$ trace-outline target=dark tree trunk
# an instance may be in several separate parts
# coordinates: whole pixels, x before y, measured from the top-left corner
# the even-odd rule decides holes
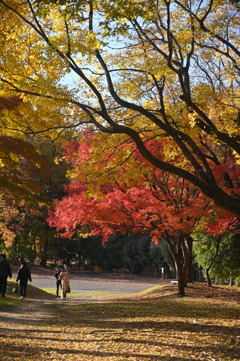
[[[185,296],[186,278],[184,273],[183,260],[182,256],[176,254],[174,259],[176,267],[177,276],[178,284],[178,295],[181,296]]]
[[[47,257],[44,255],[41,257],[40,266],[45,268],[47,265]]]
[[[191,267],[191,274],[192,272],[192,241],[190,237],[185,238],[187,236],[180,232],[176,236],[172,236],[166,233],[166,241],[172,254],[175,264],[178,282],[178,294],[181,296],[185,296],[185,288],[187,285],[189,277],[189,270]]]
[[[45,228],[43,230],[40,235],[40,241],[42,246],[43,244],[43,248],[42,251],[40,264],[42,267],[46,267],[47,266],[48,254],[49,236],[49,231],[48,233],[49,228],[47,224],[45,224]]]

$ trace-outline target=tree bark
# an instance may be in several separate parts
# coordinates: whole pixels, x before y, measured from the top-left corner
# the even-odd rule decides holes
[[[211,287],[212,285],[211,277],[210,277],[209,273],[210,267],[209,267],[205,269],[207,282],[208,287]]]
[[[49,241],[48,243],[49,237],[49,231],[48,233],[49,228],[47,224],[45,224],[45,226],[40,233],[40,239],[41,243],[43,246],[43,248],[41,256],[40,264],[42,267],[46,267],[47,266],[48,254],[48,247]]]
[[[175,254],[175,259],[174,257],[176,268],[177,273],[178,287],[178,295],[181,296],[185,296],[186,279],[183,268],[183,258],[179,255]]]
[[[172,236],[166,233],[166,241],[172,254],[175,264],[177,276],[178,284],[178,292],[179,296],[185,296],[185,287],[187,286],[189,274],[190,264],[191,266],[192,254],[191,256],[192,249],[191,245],[192,243],[189,238],[186,242],[186,236],[180,231],[176,236]]]
[[[188,247],[188,251],[186,256],[188,257],[188,274],[187,281],[188,283],[192,283],[193,281],[193,265],[192,267],[193,259],[192,254],[193,240],[190,236],[186,235],[186,239]]]
[[[207,268],[205,269],[207,281],[207,284],[210,288],[212,285],[212,283],[209,272],[214,262],[218,255],[220,247],[220,243],[222,239],[222,236],[218,236],[217,239],[216,249],[214,254]]]

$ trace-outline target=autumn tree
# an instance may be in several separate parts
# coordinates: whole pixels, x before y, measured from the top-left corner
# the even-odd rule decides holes
[[[19,212],[17,206],[16,201],[8,195],[8,197],[6,194],[0,193],[0,237],[3,241],[3,246],[4,248],[10,246],[14,241],[16,235],[10,227],[12,220],[17,218]],[[0,252],[4,250],[0,249]]]
[[[155,242],[159,242],[161,238],[165,239],[173,256],[178,276],[179,294],[184,296],[184,288],[191,279],[192,259],[192,241],[191,234],[205,213],[216,208],[198,189],[185,180],[181,178],[162,171],[154,167],[135,149],[131,143],[122,141],[113,151],[108,146],[107,137],[103,138],[100,134],[92,135],[87,133],[80,143],[72,142],[67,146],[66,158],[72,163],[73,168],[70,174],[73,179],[67,189],[67,194],[63,199],[56,203],[56,208],[49,218],[50,225],[64,232],[64,236],[71,236],[75,233],[95,235],[101,234],[105,243],[112,234],[119,232],[127,232],[137,234],[150,235]],[[153,154],[164,156],[164,147],[160,141],[152,140],[148,145]],[[123,157],[126,153],[129,155],[127,159]],[[175,161],[180,161],[177,156]]]
[[[84,128],[98,129],[109,134],[126,134],[136,145],[142,155],[154,166],[182,178],[196,186],[219,206],[239,217],[240,213],[239,184],[230,174],[226,158],[239,153],[239,57],[238,42],[239,6],[237,2],[227,0],[189,1],[182,0],[160,1],[152,0],[145,2],[138,0],[103,1],[93,0],[80,1],[62,0],[23,1],[15,0],[11,2],[0,0],[1,59],[1,93],[10,96],[20,95],[28,109],[28,116],[24,123],[17,115],[6,118],[2,126],[20,132],[40,132],[47,128],[51,133],[74,126],[79,132]],[[144,140],[153,137],[164,140],[165,152],[163,158],[153,154]],[[225,165],[222,182],[215,176],[214,167]],[[182,155],[179,164],[172,161],[177,153]],[[38,122],[32,122],[42,112],[42,119]],[[118,142],[117,137],[113,137],[113,143]]]
[[[44,183],[48,174],[48,166],[40,154],[36,150],[32,144],[22,139],[8,136],[0,136],[0,159],[1,163],[0,170],[0,187],[1,191],[7,191],[16,197],[18,197],[30,202],[34,199],[40,199],[39,194],[43,191]]]
[[[36,262],[39,262],[42,266],[46,266],[49,254],[49,250],[57,237],[56,233],[51,229],[46,221],[47,213],[49,207],[53,199],[60,199],[64,194],[64,185],[67,184],[66,173],[68,166],[62,156],[62,148],[60,144],[47,137],[40,136],[31,137],[31,140],[37,150],[41,155],[48,167],[48,171],[45,178],[41,179],[42,188],[39,193],[39,197],[34,200],[30,207],[22,207],[21,212],[24,219],[22,228],[22,232],[16,240],[19,244],[23,238],[27,244],[31,244],[34,249],[35,258]]]
[[[26,104],[17,96],[15,97],[0,97],[0,114],[2,121],[6,126],[5,133],[0,135],[0,163],[1,227],[2,232],[1,236],[4,240],[7,247],[13,244],[13,247],[25,242],[26,248],[28,243],[34,248],[40,248],[34,253],[46,254],[49,240],[49,227],[45,220],[47,213],[47,207],[53,198],[59,198],[63,191],[63,184],[66,183],[66,163],[61,158],[62,154],[60,145],[49,136],[31,135],[16,134],[8,129],[6,123],[10,116],[10,111],[12,116],[16,115],[21,120],[23,116],[22,112]]]
[[[30,209],[37,202],[44,201],[41,195],[44,190],[44,186],[48,173],[48,165],[42,157],[40,153],[36,150],[32,143],[20,137],[14,136],[9,134],[0,134],[0,188],[1,206],[0,210],[1,228],[1,237],[4,241],[5,247],[11,246],[21,234],[24,227],[23,214],[20,210],[23,208]],[[6,115],[10,111],[17,114],[22,101],[20,97],[16,96],[14,97],[0,97],[0,116],[4,119]]]

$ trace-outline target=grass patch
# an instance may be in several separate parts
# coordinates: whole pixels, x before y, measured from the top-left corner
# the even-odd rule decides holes
[[[1,310],[5,307],[17,305],[22,301],[19,300],[20,296],[20,287],[18,283],[18,292],[13,294],[12,289],[16,282],[12,280],[8,280],[6,293],[5,298],[1,297],[0,298],[0,310]],[[47,292],[38,288],[34,286],[29,283],[27,287],[27,292],[26,299],[28,300],[37,299],[35,300],[46,299],[53,299],[53,296]]]
[[[95,299],[109,299],[123,297],[127,296],[129,294],[125,293],[110,292],[102,291],[82,291],[78,292],[74,291],[71,291],[71,293],[67,294],[67,298],[75,298],[90,299],[88,300]],[[44,288],[43,291],[52,295],[56,295],[56,289],[54,288]],[[60,296],[60,291],[59,294]]]
[[[174,286],[155,287],[137,295],[123,298],[88,304],[61,302],[41,303],[34,300],[26,304],[26,310],[32,310],[34,319],[23,319],[21,323],[12,321],[1,322],[0,331],[0,355],[4,355],[4,360],[46,360],[61,360],[76,361],[80,360],[109,361],[150,361],[154,360],[165,361],[239,361],[240,347],[240,294],[238,288],[218,287],[209,288],[203,285],[196,284],[186,289],[187,297],[178,297]],[[39,308],[44,314],[44,318],[40,320],[35,315],[37,303]]]
[[[151,299],[156,298],[162,297],[164,296],[177,295],[178,291],[177,285],[171,285],[161,285],[155,286],[146,290],[140,292],[136,295],[132,295],[132,298],[142,298],[140,299],[148,298],[150,297]]]

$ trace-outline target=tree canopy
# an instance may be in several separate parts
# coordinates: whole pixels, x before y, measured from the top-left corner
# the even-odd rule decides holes
[[[87,128],[92,130],[97,129],[110,134],[125,134],[132,140],[142,155],[155,167],[179,176],[192,183],[217,204],[239,217],[240,212],[239,184],[236,175],[239,170],[239,54],[239,6],[237,2],[226,0],[191,1],[181,0],[142,1],[138,0],[100,1],[96,0],[76,1],[66,0],[50,1],[14,0],[10,2],[0,0],[1,65],[0,70],[0,96],[20,96],[24,110],[19,114],[8,112],[1,120],[2,131],[23,133],[48,131],[53,136],[59,135],[63,129],[75,128],[78,133]],[[162,139],[164,146],[164,156],[154,154],[145,139]],[[221,168],[221,179],[215,170]],[[121,138],[113,137],[113,144]],[[179,154],[179,162],[174,161]]]
[[[202,227],[215,220],[215,222],[224,217],[224,222],[228,217],[228,221],[232,227],[232,218],[230,212],[220,212],[218,207],[189,182],[180,177],[161,170],[151,165],[138,151],[133,149],[133,143],[123,142],[112,151],[108,146],[107,137],[101,146],[101,151],[99,155],[99,144],[102,139],[101,134],[88,134],[81,139],[81,143],[71,142],[67,147],[66,156],[73,166],[70,174],[72,178],[70,185],[66,189],[67,193],[65,197],[55,203],[55,208],[48,219],[51,226],[56,227],[59,231],[63,231],[64,236],[72,237],[75,233],[95,235],[103,235],[103,241],[106,242],[110,236],[118,232],[134,234],[150,235],[157,244],[161,238],[166,240],[174,258],[178,274],[179,284],[179,293],[183,294],[183,289],[189,275],[191,267],[192,242],[191,235],[204,218]],[[161,142],[154,139],[147,143],[153,154],[160,154],[164,157],[164,147]],[[130,156],[126,159],[122,156],[126,154]]]

